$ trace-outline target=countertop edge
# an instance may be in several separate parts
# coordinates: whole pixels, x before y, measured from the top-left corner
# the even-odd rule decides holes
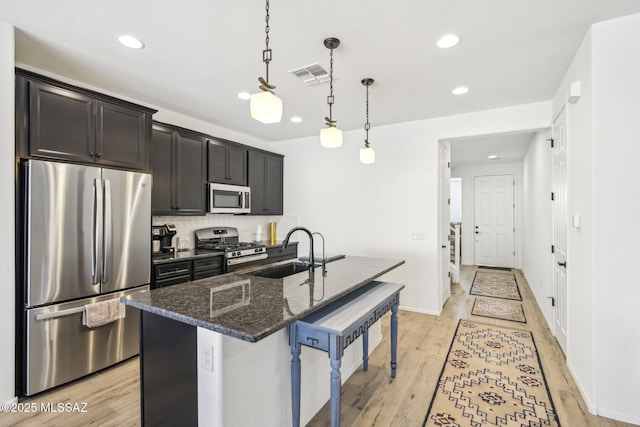
[[[261,340],[296,321],[308,316],[347,295],[359,289],[383,275],[404,264],[406,260],[394,260],[394,264],[367,278],[347,288],[342,292],[336,294],[319,305],[312,307],[276,324],[265,330],[255,334],[249,334],[213,323],[201,320],[185,315],[129,299],[125,296],[120,299],[122,303],[147,312],[158,315],[190,325],[203,328],[245,341],[253,343]]]

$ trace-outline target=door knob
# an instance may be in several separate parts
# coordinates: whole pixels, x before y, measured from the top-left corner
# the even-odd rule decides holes
[[[558,265],[565,268],[567,267],[567,265],[566,261],[564,262],[557,262]]]

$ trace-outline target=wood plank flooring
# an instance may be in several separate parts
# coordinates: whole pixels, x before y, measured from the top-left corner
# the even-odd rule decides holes
[[[609,427],[631,425],[590,415],[567,368],[564,356],[547,326],[524,278],[519,271],[514,270],[522,295],[527,324],[470,315],[474,298],[468,294],[476,268],[467,266],[461,270],[461,285],[452,285],[452,295],[439,317],[404,311],[399,312],[398,369],[396,379],[390,379],[388,334],[370,357],[368,372],[358,371],[342,386],[342,426],[421,426],[427,410],[459,319],[468,319],[490,324],[532,330],[554,403],[563,426],[586,426]],[[38,408],[36,413],[0,413],[0,426],[84,426],[88,425],[111,426],[140,426],[139,393],[139,360],[135,358],[71,384],[29,399],[24,399],[19,403],[35,403]],[[86,413],[48,413],[40,411],[40,404],[45,403],[87,403]],[[330,425],[330,411],[327,403],[308,425],[312,427]],[[382,319],[384,331],[388,331],[389,315]]]

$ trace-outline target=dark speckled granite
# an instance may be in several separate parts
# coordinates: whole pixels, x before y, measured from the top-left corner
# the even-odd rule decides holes
[[[327,264],[325,277],[321,268],[317,268],[314,273],[303,272],[280,279],[264,278],[241,272],[231,273],[149,291],[121,299],[125,304],[191,325],[208,329],[250,342],[256,342],[297,320],[356,290],[380,276],[405,262],[401,260],[349,256]]]

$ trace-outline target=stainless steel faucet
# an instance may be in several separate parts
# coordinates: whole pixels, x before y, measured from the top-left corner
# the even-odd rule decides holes
[[[296,231],[302,231],[306,233],[309,237],[310,244],[309,257],[309,262],[310,266],[309,271],[314,273],[315,269],[314,250],[313,239],[313,235],[311,231],[306,228],[302,227],[295,227],[289,231],[286,236],[283,242],[283,248],[286,249],[288,245],[291,235]]]

